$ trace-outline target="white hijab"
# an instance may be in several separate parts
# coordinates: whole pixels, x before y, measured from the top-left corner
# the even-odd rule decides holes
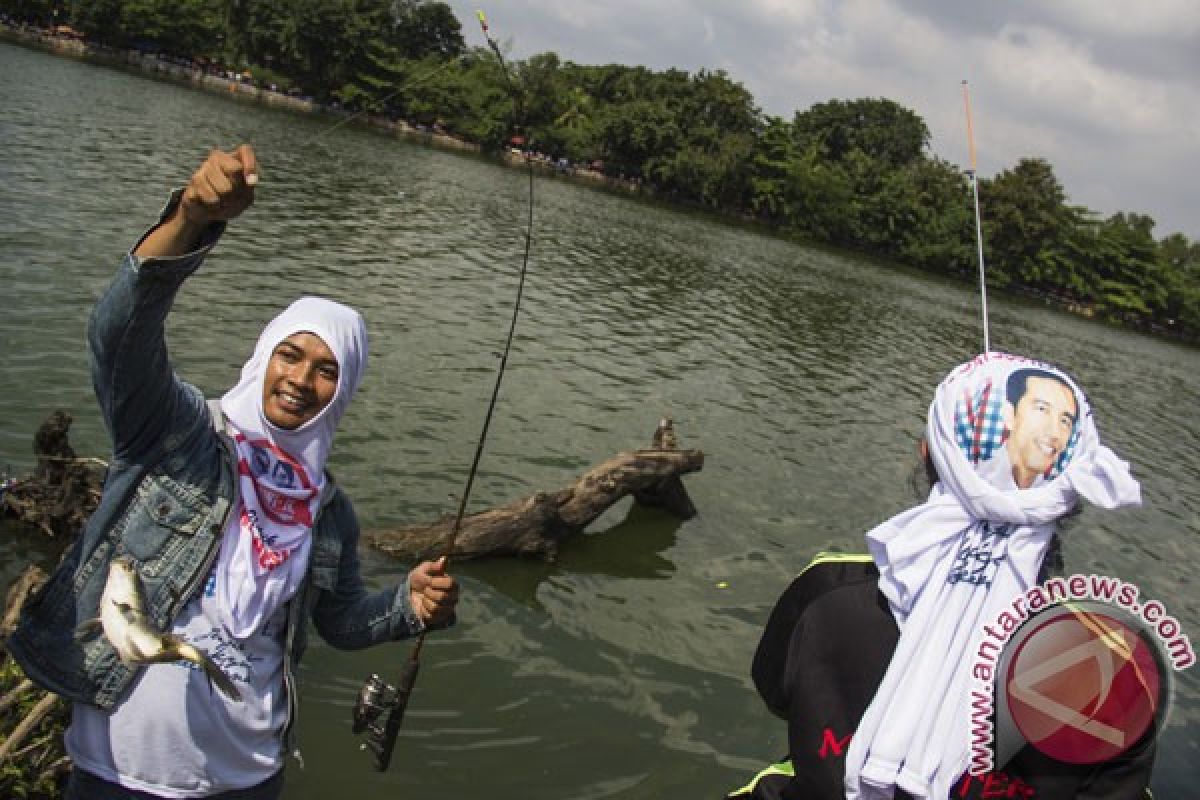
[[[296,591],[306,572],[312,531],[325,481],[324,468],[338,424],[363,376],[369,347],[363,317],[349,307],[321,298],[302,296],[265,327],[250,359],[243,367],[239,381],[220,401],[237,448],[239,490],[238,507],[230,514],[216,568],[216,593],[225,626],[236,638],[248,638]],[[335,396],[318,415],[293,431],[276,427],[263,414],[264,379],[268,362],[279,343],[299,331],[317,335],[332,350],[340,370]]]
[[[1140,504],[1140,488],[1124,462],[1100,443],[1087,399],[1071,379],[1053,366],[993,351],[958,367],[940,384],[930,407],[926,437],[940,480],[925,503],[893,517],[867,534],[867,546],[880,570],[879,585],[902,632],[887,671],[851,742],[847,755],[845,783],[847,800],[891,799],[897,786],[917,798],[944,800],[967,766],[969,746],[969,654],[976,649],[983,624],[1034,584],[1057,519],[1075,506],[1079,496],[1104,509]],[[1029,488],[1019,489],[1014,481],[1006,445],[1013,433],[1005,422],[1005,404],[1015,405],[1018,399],[1005,397],[1009,375],[1019,370],[1035,370],[1034,377],[1061,381],[1074,395],[1076,415],[1071,433],[1053,461]]]

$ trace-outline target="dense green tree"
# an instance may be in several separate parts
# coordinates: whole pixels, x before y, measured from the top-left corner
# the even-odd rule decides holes
[[[85,34],[88,38],[120,46],[128,45],[132,38],[126,30],[123,23],[123,0],[69,0],[67,7],[71,24]]]
[[[367,111],[376,114],[385,114],[403,105],[404,100],[400,96],[408,72],[406,63],[399,59],[394,48],[390,47],[383,37],[377,33],[367,33],[363,42],[354,67],[346,74],[346,82],[334,92],[334,96],[348,108]]]
[[[1167,302],[1163,317],[1164,323],[1174,330],[1190,331],[1193,335],[1200,334],[1200,242],[1190,242],[1186,236],[1176,233],[1165,238],[1159,243],[1158,256],[1167,284]]]
[[[653,157],[646,162],[645,174],[658,189],[682,200],[716,208],[738,210],[750,207],[750,187],[748,167],[753,153],[753,138],[744,133],[722,137],[714,143],[703,146],[689,144],[667,155]]]
[[[281,69],[291,73],[292,59],[284,55],[284,32],[288,25],[290,7],[281,0],[223,0],[222,10],[225,18],[225,56],[238,66],[260,65],[272,69]],[[299,79],[294,73],[291,78]]]
[[[697,144],[705,145],[704,139],[716,140],[725,135],[756,134],[762,125],[761,113],[754,103],[754,98],[744,86],[731,80],[723,70],[712,72],[701,70],[691,78],[678,100],[680,110],[688,128],[702,133],[691,138]]]
[[[452,9],[445,3],[432,0],[395,0],[391,5],[391,21],[386,30],[382,31],[388,44],[396,48],[403,58],[417,60],[433,57],[449,58],[462,54],[466,49],[460,24]]]
[[[1179,233],[1174,233],[1161,240],[1158,246],[1159,258],[1165,268],[1179,274],[1200,277],[1200,242],[1190,242],[1187,237]]]
[[[344,85],[355,61],[361,57],[362,42],[356,36],[359,26],[348,14],[351,0],[288,0],[290,13],[285,17],[281,33],[280,49],[284,69],[304,86],[309,88],[321,99],[329,99]]]
[[[880,227],[887,235],[879,237],[881,242],[890,242],[890,246],[882,248],[887,254],[910,264],[933,271],[955,274],[974,274],[978,261],[974,236],[974,220],[969,187],[964,174],[940,158],[915,161],[889,174],[879,195]]]
[[[393,18],[390,0],[288,0],[290,11],[281,32],[282,57],[286,71],[320,98],[334,98],[355,108],[379,110],[384,96],[393,89],[401,73],[400,64],[401,56],[389,40]]]
[[[517,124],[517,99],[502,74],[494,56],[486,47],[472,50],[459,69],[439,74],[439,80],[414,88],[413,93],[417,98],[436,97],[436,103],[426,106],[420,121],[427,122],[440,121],[452,131],[489,149],[498,149],[506,146]]]
[[[1020,160],[1016,166],[1002,172],[990,181],[981,181],[979,190],[989,282],[1003,287],[1019,283],[1042,286],[1054,282],[1060,261],[1053,256],[1066,248],[1069,234],[1079,222],[1073,209],[1067,205],[1065,192],[1049,163],[1042,159],[1029,158]]]
[[[3,12],[15,19],[44,27],[67,22],[67,18],[61,9],[63,3],[52,0],[7,0],[3,5]]]
[[[668,158],[677,150],[682,140],[682,133],[674,113],[658,101],[640,99],[607,107],[598,117],[598,137],[602,150],[602,157],[611,173],[641,177],[645,163],[652,158]]]
[[[655,98],[671,113],[676,132],[675,147],[665,146],[658,149],[646,160],[643,172],[658,189],[682,200],[736,211],[750,208],[752,204],[751,166],[760,116],[751,96],[742,86],[731,81],[723,71],[712,73],[702,70],[690,78],[684,72],[672,71],[662,76],[663,80],[647,79],[641,95]]]
[[[511,71],[513,89],[516,93],[519,106],[517,123],[538,149],[545,149],[544,145],[553,134],[556,119],[564,113],[570,96],[560,71],[560,60],[555,53],[542,53],[514,65]]]
[[[547,147],[574,162],[589,161],[599,153],[598,132],[594,118],[596,104],[594,98],[579,86],[574,86],[561,98],[566,107],[542,135]]]
[[[819,148],[815,143],[810,145],[788,164],[784,192],[788,216],[788,228],[816,241],[844,243],[849,239],[856,212],[854,197],[848,177],[840,165],[827,161],[821,157]]]
[[[432,125],[436,123],[448,124],[448,120],[457,119],[466,107],[466,93],[464,73],[473,67],[469,56],[448,63],[435,56],[418,61],[404,62],[402,75],[398,79],[401,90],[392,99],[389,104],[397,115],[417,124]]]
[[[1121,212],[1111,216],[1098,226],[1094,244],[1090,251],[1093,273],[1097,281],[1096,298],[1102,309],[1114,315],[1127,315],[1146,316],[1167,307],[1167,285],[1161,273],[1157,243],[1153,236],[1154,220],[1148,216]]]
[[[122,11],[122,26],[130,37],[144,46],[151,46],[160,51],[176,54],[212,56],[219,54],[224,48],[224,20],[221,8],[206,0],[124,0]]]
[[[848,182],[852,203],[839,243],[880,254],[889,254],[894,228],[891,219],[895,211],[886,205],[884,190],[889,178],[894,172],[887,163],[856,148],[848,152],[839,164]]]
[[[768,116],[757,140],[750,167],[751,196],[750,208],[759,218],[782,225],[789,217],[791,212],[787,191],[790,166],[796,159],[798,150],[791,124],[779,117]]]
[[[796,113],[793,123],[795,134],[804,144],[817,143],[823,158],[841,162],[856,150],[893,168],[902,166],[920,158],[929,139],[929,130],[919,115],[888,99],[863,98],[849,101],[835,100],[817,104],[805,111]]]

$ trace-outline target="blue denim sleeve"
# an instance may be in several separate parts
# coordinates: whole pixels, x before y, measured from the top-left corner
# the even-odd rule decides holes
[[[411,606],[407,576],[396,586],[373,592],[367,590],[362,579],[358,553],[359,525],[349,502],[342,496],[326,513],[335,513],[338,528],[344,531],[335,587],[332,591],[321,591],[312,612],[312,618],[317,631],[332,647],[349,650],[360,649],[377,643],[415,636],[424,630],[424,626]]]
[[[114,461],[128,463],[148,458],[163,442],[169,431],[187,428],[178,417],[195,418],[197,410],[188,390],[173,372],[165,343],[165,320],[180,286],[200,265],[224,230],[223,222],[210,225],[196,250],[180,257],[143,259],[128,252],[114,279],[93,310],[88,329],[93,384],[101,412],[112,439]],[[182,191],[176,189],[160,217],[160,223],[176,206]]]

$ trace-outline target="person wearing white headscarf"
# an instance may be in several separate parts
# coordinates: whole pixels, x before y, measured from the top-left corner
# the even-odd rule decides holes
[[[1057,520],[1075,508],[1081,498],[1105,510],[1140,504],[1140,488],[1125,463],[1101,443],[1087,399],[1070,378],[1050,365],[1001,353],[988,353],[956,369],[939,385],[929,411],[925,440],[939,479],[926,502],[888,520],[867,534],[867,546],[880,572],[879,585],[902,632],[889,667],[854,736],[846,761],[847,800],[891,798],[898,787],[915,798],[945,798],[968,764],[970,704],[968,694],[971,660],[986,622],[1034,585]]]
[[[993,351],[958,366],[940,383],[930,406],[922,448],[931,488],[925,500],[866,533],[867,554],[820,553],[782,594],[772,611],[753,659],[752,678],[768,708],[788,721],[789,758],[764,770],[747,786],[728,795],[731,800],[835,799],[882,800],[894,798],[1087,797],[1102,800],[1142,797],[1153,765],[1155,734],[1147,731],[1105,764],[1058,763],[1035,746],[1009,738],[987,774],[969,774],[972,699],[981,679],[972,672],[986,625],[1027,595],[1043,573],[1058,522],[1085,500],[1105,510],[1140,504],[1140,489],[1127,464],[1101,443],[1088,399],[1070,377],[1052,365]]]
[[[366,324],[355,310],[322,298],[304,296],[266,326],[249,361],[244,365],[239,383],[222,397],[220,405],[237,448],[239,472],[239,507],[230,520],[231,532],[224,539],[216,573],[216,590],[226,629],[242,638],[252,632],[292,594],[304,576],[312,526],[326,482],[324,468],[338,423],[363,377],[367,354]],[[301,388],[298,372],[312,370],[312,391]],[[319,363],[305,364],[307,358],[316,359]]]
[[[368,593],[358,572],[358,522],[348,499],[325,469],[336,430],[364,375],[369,349],[365,323],[357,311],[328,299],[302,296],[265,327],[235,386],[216,401],[205,402],[197,389],[175,376],[166,353],[164,322],[178,288],[201,264],[230,221],[249,207],[259,174],[254,152],[246,145],[234,152],[213,152],[129,255],[93,313],[89,332],[97,397],[113,440],[113,457],[100,506],[49,582],[41,601],[28,607],[9,644],[29,677],[75,702],[65,744],[74,766],[67,790],[68,799],[237,797],[241,800],[273,800],[281,795],[284,757],[294,750],[295,664],[305,649],[307,618],[334,647],[357,648],[414,635],[452,623],[459,589],[442,560],[417,564],[397,586]],[[122,659],[106,636],[77,635],[76,625],[96,615],[111,562],[132,566],[144,588],[145,620],[206,657],[212,667],[168,659],[163,663]]]

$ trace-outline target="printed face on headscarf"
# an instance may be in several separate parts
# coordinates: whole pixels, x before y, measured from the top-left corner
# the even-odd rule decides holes
[[[294,430],[314,418],[331,402],[337,391],[339,374],[339,365],[333,352],[319,336],[306,332],[298,332],[287,337],[274,348],[266,366],[264,375],[262,404],[264,416],[273,424],[285,430]]]
[[[1039,479],[1050,481],[1062,473],[1071,460],[1081,432],[1081,420],[1086,404],[1072,382],[1060,372],[1034,361],[998,355],[993,360],[970,363],[955,371],[939,389],[939,394],[949,393],[948,399],[954,399],[954,428],[956,441],[963,456],[989,481],[1000,480],[1001,473],[1009,477],[1018,489],[1032,488]]]
[[[1037,477],[1048,474],[1069,443],[1078,417],[1078,405],[1070,387],[1051,373],[1035,373],[1026,369],[1023,379],[1024,388],[1019,395],[1014,396],[1019,389],[1010,389],[1004,407],[1004,419],[1009,432],[1006,448],[1012,468],[1014,482],[1021,488],[1029,488]],[[1016,382],[1010,380],[1010,388]]]

